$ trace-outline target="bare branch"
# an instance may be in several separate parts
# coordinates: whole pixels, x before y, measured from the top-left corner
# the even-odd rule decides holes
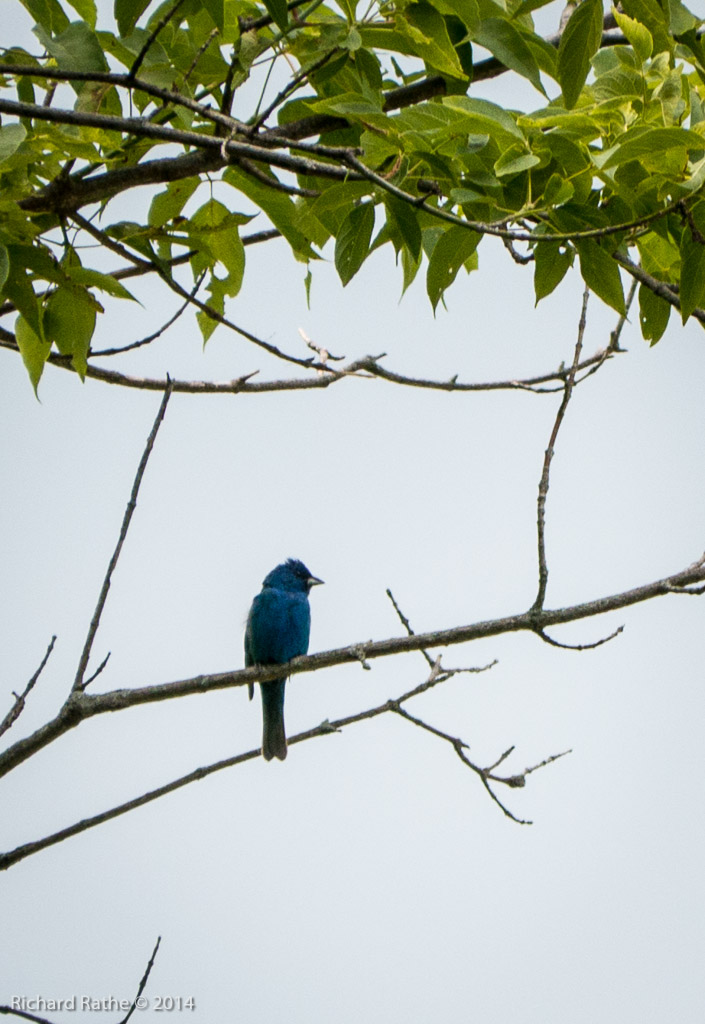
[[[94,641],[109,591],[112,575],[117,565],[136,505],[137,498],[144,473],[160,426],[163,420],[171,394],[171,388],[167,386],[155,420],[140,461],[123,519],[117,544],[110,560],[93,615],[78,666],[72,689],[79,692],[84,686],[84,678]]]
[[[39,840],[24,844],[6,853],[0,853],[0,870],[6,870],[18,862],[40,851],[122,815],[217,772],[261,756],[261,749],[257,748],[194,770],[166,784],[104,812],[85,819]],[[399,705],[443,682],[449,676],[434,676],[433,672],[424,682],[397,698],[395,702],[385,701],[379,705],[331,722],[326,720],[315,727],[288,738],[289,746],[318,737],[340,732],[347,726],[374,718],[393,710],[391,703]],[[478,673],[489,670],[496,662],[466,671]]]
[[[158,936],[156,943],[142,978],[139,984],[137,992],[130,1008],[126,1015],[118,1024],[127,1024],[134,1011],[147,983],[150,974],[154,964],[161,940],[161,936]]]
[[[594,642],[583,644],[568,644],[560,642],[550,637],[542,630],[537,630],[536,633],[543,641],[552,646],[562,649],[580,651],[590,650],[599,647],[615,638],[623,632],[625,627],[622,625],[608,635]]]
[[[192,290],[184,302],[170,319],[165,322],[157,331],[139,340],[120,347],[89,351],[89,358],[110,356],[124,353],[147,345],[157,339],[169,329],[181,316],[191,304],[192,300],[196,295],[205,277],[205,270],[198,277]]]
[[[16,700],[0,724],[0,737],[9,730],[21,714],[25,707],[26,699],[38,680],[53,650],[57,638],[53,635],[42,660],[39,666],[24,688],[21,694],[12,693]]]
[[[138,1001],[143,992],[154,964],[157,952],[159,948],[161,940],[161,936],[159,936],[142,978],[139,984],[137,992],[130,1008],[126,1015],[117,1024],[127,1024],[135,1009]],[[0,1014],[5,1015],[12,1015],[31,1022],[34,1024],[53,1024],[47,1018],[41,1017],[20,1009],[5,1005],[0,1005]]]
[[[336,665],[353,663],[430,648],[444,647],[488,637],[523,631],[534,633],[556,625],[577,621],[628,607],[667,594],[681,594],[683,589],[705,584],[705,554],[690,566],[670,576],[609,596],[559,609],[531,608],[518,614],[437,631],[352,644],[346,647],[295,658],[287,666],[289,675],[326,669]],[[27,737],[18,741],[0,754],[0,778],[31,756],[84,721],[96,715],[192,694],[207,692],[275,679],[280,671],[276,666],[258,666],[136,688],[112,690],[102,694],[72,693],[56,717]]]
[[[424,720],[407,712],[398,701],[389,701],[390,709],[410,723],[450,744],[461,761],[480,778],[486,791],[507,817],[519,824],[531,824],[529,820],[517,818],[497,796],[490,784],[491,782],[503,784],[511,788],[524,788],[527,774],[560,758],[565,754],[552,755],[541,763],[512,776],[500,776],[495,774],[495,769],[510,755],[514,748],[510,746],[491,767],[482,767],[473,762],[467,754],[468,744],[459,737],[455,737],[433,726]]]
[[[36,1024],[52,1024],[52,1022],[43,1017],[33,1014],[29,1012],[14,1008],[8,1005],[0,1005],[0,1015],[13,1015]]]
[[[392,604],[403,626],[406,630],[409,636],[415,635],[408,619],[401,610],[390,589],[386,588],[386,593]],[[421,649],[421,652],[429,666],[433,669],[436,664],[426,649]]]
[[[69,70],[52,67],[39,67],[35,65],[23,65],[0,63],[0,74],[47,80],[74,82],[92,82],[108,84],[145,93],[164,104],[185,107],[204,119],[231,130],[238,127],[245,131],[248,127],[241,122],[191,98],[185,94],[162,88],[146,81],[127,74],[110,72]]]
[[[323,356],[324,349],[311,345],[320,357],[318,363],[311,359],[298,360],[271,346],[284,361],[298,362],[306,368],[317,370],[317,377],[294,379],[283,379],[249,383],[256,371],[231,380],[218,382],[202,381],[171,380],[171,391],[188,394],[226,394],[247,393],[254,394],[280,391],[322,389],[349,377],[376,377],[398,385],[450,392],[524,391],[536,394],[553,393],[563,389],[562,384],[555,388],[539,388],[540,383],[550,381],[564,382],[570,370],[562,367],[555,371],[523,380],[511,380],[475,383],[458,381],[457,376],[446,381],[409,377],[384,368],[379,362],[382,356],[365,356],[338,370],[329,367],[327,361],[340,358],[329,355],[324,363]],[[165,378],[145,378],[97,367],[89,363],[86,372],[87,377],[107,383],[139,390],[164,391],[167,385]],[[602,365],[613,353],[608,350],[602,350],[580,363],[578,369],[586,371],[580,380],[576,379],[575,384],[579,383]],[[51,365],[75,372],[70,358],[51,351],[46,361]],[[0,327],[0,346],[19,353],[14,334]],[[248,333],[226,320],[227,326],[248,338]],[[258,340],[264,348],[269,344]]]
[[[98,667],[92,674],[91,676],[82,683],[80,689],[83,691],[102,673],[106,666],[111,655],[111,652],[108,652],[103,660]]]
[[[579,365],[586,322],[587,305],[590,291],[585,287],[583,298],[577,338],[572,366],[565,380],[563,398],[558,410],[544,458],[542,473],[539,485],[537,508],[538,557],[539,573],[539,583],[537,595],[533,607],[537,610],[543,609],[548,579],[548,570],[545,546],[545,508],[549,485],[550,469],[559,430],[572,395],[576,372]]]

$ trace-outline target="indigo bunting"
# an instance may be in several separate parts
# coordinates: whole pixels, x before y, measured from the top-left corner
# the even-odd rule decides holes
[[[261,591],[254,599],[248,615],[244,644],[246,666],[256,665],[285,664],[293,658],[307,653],[310,629],[310,609],[308,597],[311,587],[324,582],[311,574],[301,561],[291,558],[271,571],[264,579]],[[288,754],[283,715],[286,674],[280,678],[260,684],[262,701],[263,725],[262,755],[268,761],[275,757],[283,761]],[[249,698],[253,697],[255,684],[249,684]]]

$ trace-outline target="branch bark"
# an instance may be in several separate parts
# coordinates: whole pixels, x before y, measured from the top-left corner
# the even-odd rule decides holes
[[[344,647],[295,658],[287,666],[290,675],[318,671],[331,667],[432,648],[445,647],[514,632],[539,632],[553,626],[586,619],[624,608],[705,583],[705,554],[689,566],[671,575],[616,594],[557,609],[530,609],[513,615],[445,629],[375,641],[371,640],[354,643]],[[84,721],[97,715],[184,696],[241,686],[277,678],[281,671],[277,666],[256,667],[198,676],[182,680],[127,689],[117,689],[96,695],[76,691],[72,693],[55,718],[30,735],[11,746],[0,755],[0,778],[46,746]]]

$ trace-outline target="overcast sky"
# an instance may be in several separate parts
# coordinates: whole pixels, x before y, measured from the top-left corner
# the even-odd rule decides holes
[[[623,635],[593,652],[562,652],[525,635],[456,646],[443,655],[449,666],[497,665],[484,675],[459,675],[408,709],[469,743],[472,758],[488,764],[514,743],[513,771],[571,747],[572,754],[529,778],[526,789],[499,793],[528,827],[509,822],[446,744],[390,715],[292,748],[286,763],[250,761],[27,859],[1,876],[0,997],[131,999],[158,934],[163,943],[144,996],[195,1000],[178,1018],[199,1021],[424,1023],[449,1018],[492,1024],[656,1024],[703,1019],[703,601],[673,596],[553,632],[563,642],[588,643],[625,624]],[[561,396],[510,392],[448,395],[355,378],[319,392],[171,398],[95,645],[95,661],[112,652],[95,692],[242,667],[243,620],[265,574],[286,556],[300,557],[327,584],[312,593],[312,651],[401,634],[387,586],[419,632],[527,610],[536,592],[536,495],[543,454]],[[57,634],[57,647],[11,739],[31,732],[55,712],[67,694],[159,395],[111,387],[47,366],[37,403],[19,358],[2,349],[0,554],[4,640],[0,647],[0,719]],[[630,323],[620,354],[576,390],[557,444],[547,509],[548,607],[609,595],[683,569],[705,549],[705,337],[696,322],[682,328],[674,317],[664,340],[650,350]],[[480,272],[459,278],[434,320],[420,277],[400,303],[401,275],[386,247],[342,290],[331,261],[316,264],[309,311],[300,266],[277,241],[247,249],[246,283],[228,311],[236,322],[295,354],[306,355],[297,328],[337,355],[386,354],[389,368],[443,379],[500,380],[550,371],[572,356],[582,295],[577,271],[534,311],[531,268],[520,268],[491,240],[480,246]],[[17,769],[0,788],[1,850],[32,840],[201,766],[260,745],[260,707],[240,688],[126,711],[89,721]],[[287,689],[288,734],[399,695],[424,679],[428,668],[417,654],[297,676]],[[121,360],[120,369],[140,375],[226,380],[259,368],[262,379],[292,374],[221,328],[204,349],[193,317],[186,313],[160,341]],[[95,347],[138,339],[164,322],[176,307],[154,283],[134,286],[143,304],[108,302]],[[606,345],[616,316],[592,298],[585,340],[586,355]],[[119,1012],[47,1013],[55,1021],[119,1020]],[[214,192],[235,209],[249,209],[226,185]],[[15,2],[7,5],[12,29],[29,23]],[[131,216],[150,201],[146,192],[130,194]],[[506,84],[477,93],[507,100]]]

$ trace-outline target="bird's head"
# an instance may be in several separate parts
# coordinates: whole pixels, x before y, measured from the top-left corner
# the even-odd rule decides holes
[[[263,586],[294,592],[301,592],[308,593],[313,586],[325,582],[314,576],[300,560],[290,558],[285,562],[279,565],[266,576],[263,582]]]

